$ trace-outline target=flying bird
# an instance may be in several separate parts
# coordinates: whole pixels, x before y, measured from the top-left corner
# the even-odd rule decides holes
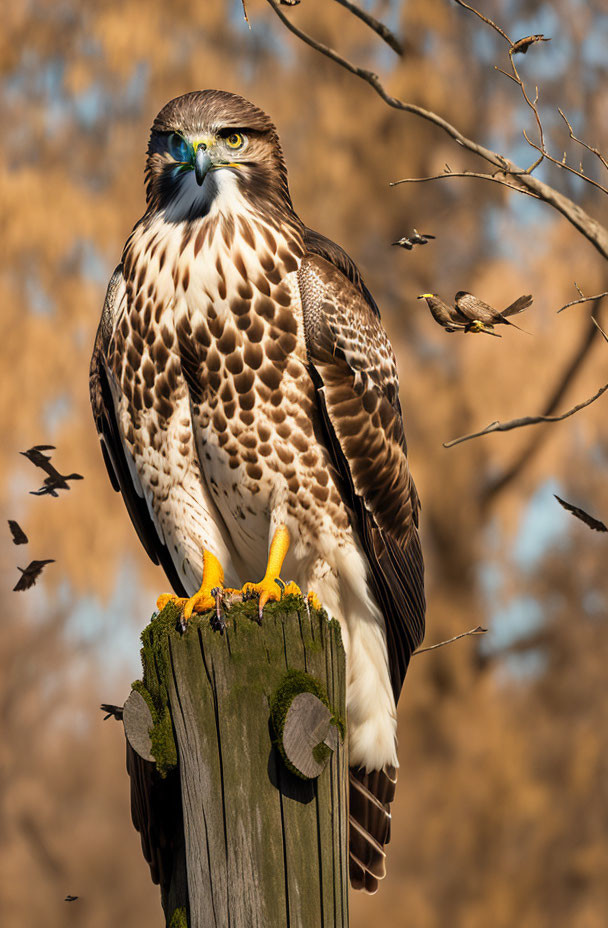
[[[84,479],[82,475],[75,473],[67,475],[62,475],[55,470],[54,473],[49,475],[43,482],[43,486],[38,490],[34,491],[30,491],[31,495],[51,495],[55,497],[59,495],[57,490],[61,489],[66,490],[70,489],[68,481],[75,480],[80,480]]]
[[[592,529],[601,532],[608,532],[608,527],[601,521],[592,516],[584,510],[562,499],[557,494],[553,494],[555,498],[564,509],[572,514]]]
[[[458,291],[455,296],[455,306],[460,315],[465,318],[472,328],[487,331],[496,325],[501,324],[511,325],[521,331],[525,331],[506,317],[522,312],[532,304],[533,299],[530,294],[521,296],[508,306],[501,312],[466,291]]]
[[[48,445],[36,445],[24,452],[19,453],[29,459],[33,464],[49,473],[48,466],[51,460],[51,456],[43,454],[44,451],[52,451],[56,450],[54,446]]]
[[[412,250],[415,245],[419,245],[427,244],[429,240],[434,240],[435,236],[431,234],[426,234],[420,233],[415,229],[407,236],[405,236],[396,241],[391,243],[394,246],[399,246],[407,250]]]
[[[27,544],[29,539],[18,523],[14,520],[8,520],[9,529],[10,529],[12,536],[13,544],[18,545]]]
[[[446,332],[451,333],[459,330],[469,332],[483,332],[490,335],[501,336],[487,328],[472,327],[468,319],[461,314],[456,308],[444,302],[438,295],[429,293],[418,295],[417,299],[425,299],[433,317],[438,324],[444,328]]]
[[[211,90],[186,94],[168,103],[155,118],[149,141],[146,168],[146,211],[127,241],[122,258],[109,283],[91,364],[91,401],[103,453],[114,488],[120,490],[139,537],[153,561],[162,564],[174,593],[159,597],[159,609],[170,597],[177,600],[184,617],[216,607],[212,591],[225,585],[258,595],[261,614],[266,601],[280,597],[279,573],[316,594],[342,627],[347,652],[350,784],[350,873],[353,886],[374,892],[385,873],[385,852],[397,772],[396,707],[410,658],[424,636],[423,564],[418,530],[419,502],[408,464],[395,357],[374,300],[354,262],[339,245],[305,225],[293,208],[285,163],[275,127],[266,113],[237,95]],[[151,847],[153,826],[146,818],[144,798],[134,776],[131,787],[136,819],[145,847]]]
[[[79,896],[69,894],[65,897],[64,901],[68,902],[72,902],[78,900]]]
[[[19,567],[18,568],[22,575],[13,589],[13,591],[24,591],[35,585],[44,568],[47,564],[54,563],[54,559],[47,559],[45,560],[33,560],[27,567],[23,569]]]

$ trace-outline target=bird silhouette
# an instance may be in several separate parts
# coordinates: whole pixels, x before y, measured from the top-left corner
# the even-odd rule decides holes
[[[394,246],[398,246],[411,251],[415,245],[420,245],[427,244],[429,240],[435,239],[434,235],[426,233],[419,233],[415,228],[413,232],[391,243]]]
[[[564,509],[572,514],[592,529],[601,532],[608,532],[608,527],[602,522],[592,516],[584,510],[562,499],[557,494],[553,494],[555,498]]]
[[[48,559],[44,560],[32,560],[25,569],[18,567],[22,575],[13,589],[13,591],[24,591],[35,585],[44,568],[47,564],[54,563],[54,559]]]
[[[27,544],[28,542],[28,537],[19,525],[15,520],[8,520],[9,529],[10,529],[12,536],[13,543],[16,545]]]

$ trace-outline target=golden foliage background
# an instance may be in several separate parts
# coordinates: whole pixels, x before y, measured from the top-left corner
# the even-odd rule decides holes
[[[608,908],[608,753],[606,541],[556,507],[554,491],[608,518],[606,399],[560,425],[539,427],[536,451],[514,480],[483,504],[483,488],[528,446],[530,430],[488,437],[444,451],[440,442],[498,419],[539,412],[589,328],[589,307],[554,311],[574,296],[574,279],[590,294],[606,288],[606,272],[598,256],[556,213],[494,186],[458,179],[389,189],[390,180],[472,165],[450,140],[430,125],[387,109],[368,87],[292,40],[263,1],[249,2],[251,32],[243,22],[239,3],[145,0],[34,0],[4,7],[0,49],[2,135],[0,159],[2,424],[0,497],[4,518],[18,518],[30,537],[29,548],[13,548],[5,531],[0,552],[4,589],[0,657],[0,916],[3,926],[161,926],[160,906],[130,824],[121,727],[101,718],[99,701],[122,702],[137,671],[137,637],[166,581],[147,561],[103,467],[88,404],[88,362],[105,286],[132,226],[143,211],[143,163],[149,125],[164,102],[188,90],[214,86],[242,93],[270,113],[278,125],[289,167],[294,204],[308,224],[341,242],[361,266],[399,355],[410,459],[423,502],[423,539],[428,568],[428,643],[481,623],[490,633],[414,659],[400,706],[400,784],[394,809],[388,876],[377,897],[352,899],[352,928],[378,921],[415,928],[604,927]],[[304,0],[290,15],[318,37],[378,71],[393,93],[442,113],[467,133],[523,158],[521,128],[530,121],[512,86],[492,69],[501,49],[483,26],[442,0],[370,3],[406,38],[406,55],[397,60],[337,3]],[[521,67],[532,85],[540,83],[549,136],[559,153],[566,145],[555,107],[561,104],[582,136],[607,151],[606,47],[608,18],[601,2],[497,0],[485,6],[514,34],[545,32],[553,43],[531,49]],[[435,326],[416,295],[430,289],[447,296],[465,288],[504,306],[523,291],[536,295],[524,324],[535,336],[505,331],[502,339],[448,336]],[[43,440],[57,445],[56,465],[86,476],[60,499],[30,497],[41,476],[17,452]],[[562,409],[592,394],[606,378],[608,347],[598,336],[566,393]],[[545,176],[606,222],[601,195],[553,168]],[[24,595],[10,592],[29,557],[55,557],[40,585]],[[436,242],[407,254],[388,244],[414,227],[437,235]]]

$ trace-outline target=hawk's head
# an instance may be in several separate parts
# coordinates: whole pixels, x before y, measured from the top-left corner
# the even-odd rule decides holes
[[[290,206],[286,169],[276,130],[268,115],[240,96],[223,91],[206,90],[186,94],[171,101],[160,111],[153,124],[150,137],[146,171],[147,199],[151,208],[164,209],[169,218],[178,221],[206,214],[218,198],[227,197],[237,187],[250,199],[263,198]]]

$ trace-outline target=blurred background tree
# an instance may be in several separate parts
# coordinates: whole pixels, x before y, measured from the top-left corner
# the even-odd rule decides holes
[[[608,907],[608,704],[603,656],[608,647],[605,537],[591,532],[556,505],[554,492],[608,518],[606,398],[560,424],[534,427],[534,446],[514,478],[489,495],[486,489],[529,449],[531,429],[490,436],[445,450],[441,443],[497,419],[541,412],[578,352],[583,355],[564,389],[559,411],[593,394],[605,379],[608,345],[598,336],[589,340],[589,304],[554,313],[576,295],[574,280],[589,294],[606,289],[605,260],[558,213],[496,185],[466,178],[389,188],[390,181],[473,165],[436,126],[387,108],[370,88],[291,36],[264,0],[249,0],[250,32],[239,2],[32,0],[3,10],[0,190],[3,235],[0,299],[3,309],[0,498],[5,519],[18,518],[31,539],[28,547],[13,548],[7,528],[1,550],[5,592],[0,657],[0,912],[1,924],[52,928],[162,925],[160,904],[130,824],[121,727],[101,718],[99,701],[122,702],[138,672],[138,635],[166,583],[141,550],[122,504],[107,481],[88,405],[88,362],[105,286],[131,228],[144,209],[143,168],[149,125],[166,100],[189,90],[213,86],[242,93],[274,117],[286,154],[294,203],[306,223],[342,243],[362,269],[398,353],[410,458],[423,503],[422,527],[428,578],[428,644],[482,623],[490,633],[414,658],[400,707],[400,787],[395,804],[388,876],[377,896],[352,898],[352,928],[382,917],[385,924],[430,928],[569,926],[603,928]],[[531,159],[520,130],[535,123],[517,88],[493,68],[505,51],[498,35],[448,0],[360,0],[402,38],[405,52],[400,58],[339,3],[305,0],[288,17],[318,39],[376,72],[391,93],[442,114],[467,135],[527,166]],[[543,32],[552,42],[533,47],[517,64],[530,87],[541,85],[540,107],[550,149],[580,159],[556,110],[561,105],[581,138],[608,151],[608,17],[602,0],[491,0],[483,9],[514,37]],[[447,297],[466,288],[494,305],[505,305],[524,291],[536,296],[524,322],[535,337],[504,329],[502,340],[444,334],[415,296],[433,290]],[[57,445],[56,466],[86,476],[59,499],[29,496],[41,477],[18,452],[41,440]],[[539,173],[606,224],[606,196],[552,164]],[[32,558],[56,558],[33,591],[12,594],[20,567]],[[415,228],[436,234],[436,241],[407,253],[388,244]]]

